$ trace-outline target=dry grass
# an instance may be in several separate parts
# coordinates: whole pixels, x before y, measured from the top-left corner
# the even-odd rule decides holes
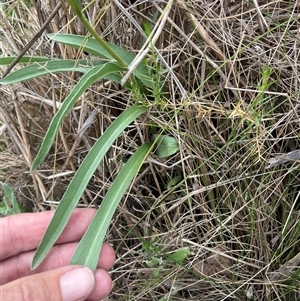
[[[163,94],[159,86],[154,97],[145,100],[149,107],[149,114],[138,120],[116,141],[92,179],[82,199],[81,207],[100,202],[121,167],[122,158],[127,156],[142,142],[150,139],[151,127],[163,128],[180,142],[180,151],[168,159],[158,159],[154,153],[147,160],[147,166],[138,177],[113,219],[107,240],[115,246],[118,256],[116,264],[111,273],[114,280],[114,288],[109,300],[299,300],[300,201],[298,161],[267,169],[268,161],[275,156],[299,149],[299,92],[300,78],[299,55],[299,27],[300,1],[179,1],[174,1],[163,29],[154,48],[147,55],[153,63],[154,73],[161,68],[167,92]],[[83,158],[95,141],[119,113],[135,99],[119,85],[99,83],[84,94],[63,124],[51,153],[37,173],[29,174],[29,168],[56,108],[56,102],[61,102],[79,79],[75,74],[56,74],[9,87],[0,87],[1,118],[6,127],[1,139],[6,144],[1,155],[1,181],[6,181],[13,186],[19,198],[31,206],[33,211],[44,210],[55,207]],[[164,1],[96,1],[87,8],[87,16],[104,38],[136,53],[142,47],[143,35],[139,27],[144,21],[154,24],[166,5]],[[1,14],[1,51],[3,55],[17,54],[36,33],[58,1],[25,1],[5,1]],[[29,54],[68,58],[86,56],[68,47],[53,45],[44,34],[29,50]],[[45,32],[87,33],[76,20],[72,20],[72,14],[64,4]],[[168,253],[185,247],[190,248],[191,253],[182,265],[167,262]],[[163,266],[157,274],[145,263],[155,257],[161,259]],[[91,113],[95,116],[85,132],[78,133]],[[268,66],[272,73],[264,78],[263,72]],[[265,86],[265,93],[259,92]]]

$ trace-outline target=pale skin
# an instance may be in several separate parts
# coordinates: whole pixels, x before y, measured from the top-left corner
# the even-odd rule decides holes
[[[44,261],[37,269],[31,272],[31,263],[36,249],[53,215],[54,211],[49,211],[37,213],[24,213],[2,218],[0,220],[0,300],[7,301],[13,300],[18,301],[64,301],[87,300],[91,301],[104,299],[110,292],[112,287],[111,279],[107,271],[113,266],[115,259],[115,254],[113,249],[109,244],[104,244],[100,255],[96,272],[93,272],[86,268],[79,266],[67,265],[74,252],[79,240],[83,235],[94,215],[96,211],[93,209],[76,209],[61,236]]]

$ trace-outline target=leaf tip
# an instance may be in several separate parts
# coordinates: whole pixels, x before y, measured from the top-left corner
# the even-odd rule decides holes
[[[40,264],[41,262],[37,260],[36,256],[35,254],[32,260],[31,267],[31,269],[32,271],[37,268]]]

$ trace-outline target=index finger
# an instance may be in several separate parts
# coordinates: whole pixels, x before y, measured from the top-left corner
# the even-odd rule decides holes
[[[0,260],[28,251],[36,249],[40,242],[54,214],[54,211],[44,211],[46,212],[32,213],[26,213],[18,214],[6,217],[0,219],[0,228],[1,232],[0,241]],[[86,208],[84,209],[75,209],[66,227],[57,242],[58,243],[65,243],[79,240],[83,235],[96,212],[96,210],[91,208]]]

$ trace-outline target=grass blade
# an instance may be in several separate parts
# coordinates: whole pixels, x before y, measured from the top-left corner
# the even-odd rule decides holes
[[[73,47],[77,49],[81,49],[84,51],[94,55],[100,58],[110,60],[115,60],[94,38],[88,38],[84,36],[68,34],[49,34],[48,37],[57,42],[66,45]],[[140,79],[147,87],[153,88],[153,83],[149,76],[149,71],[146,65],[142,61],[136,68],[133,73],[136,77]],[[125,63],[129,65],[134,60],[135,56],[134,54],[112,43],[106,42],[109,47],[119,56],[120,56]]]
[[[4,85],[17,83],[37,77],[52,73],[72,71],[76,71],[78,72],[85,73],[90,70],[93,66],[89,64],[89,60],[51,60],[53,61],[48,61],[42,64],[33,64],[20,69],[8,75],[4,78],[0,80],[0,84]],[[99,60],[96,65],[101,64]],[[104,64],[103,60],[101,63]]]
[[[146,108],[134,105],[123,112],[110,126],[91,149],[86,157],[83,161],[62,198],[38,248],[33,259],[32,266],[33,270],[41,263],[64,229],[70,217],[95,170],[114,141],[129,124],[139,116],[146,111]]]
[[[47,155],[51,147],[58,129],[63,120],[74,105],[77,100],[83,93],[88,87],[101,78],[108,74],[118,72],[124,69],[117,64],[110,62],[103,65],[94,67],[82,76],[82,77],[74,88],[67,97],[58,111],[52,120],[50,125],[44,138],[43,142],[35,159],[30,170],[34,171],[43,161]]]
[[[69,264],[77,264],[84,265],[94,270],[96,270],[98,259],[107,230],[114,213],[122,197],[140,168],[151,149],[152,145],[151,143],[146,143],[139,148],[130,158],[121,170],[103,200],[101,205],[91,223],[88,229],[81,240]]]
[[[104,59],[111,60],[115,60],[94,38],[90,38],[83,36],[79,35],[67,34],[60,34],[54,33],[52,34],[48,34],[47,36],[54,41],[59,43],[73,47],[77,49],[80,49],[84,51]],[[106,42],[113,51],[123,59],[127,63],[131,62],[135,56],[134,54],[112,43]]]
[[[95,66],[103,65],[108,61],[98,60],[54,60],[52,61],[48,61],[44,68],[39,64],[33,64],[29,66],[24,67],[10,74],[4,78],[0,80],[0,84],[6,85],[9,84],[13,84],[48,74],[52,74],[60,72],[75,72],[85,73],[91,69]],[[122,76],[118,74],[114,73],[108,73],[101,78],[105,79],[110,80],[117,83],[121,83]],[[126,84],[125,87],[130,88]]]
[[[23,57],[19,59],[18,63],[25,63],[42,62],[48,61],[51,60],[47,57],[37,56],[23,56]],[[0,56],[0,65],[8,65],[12,63],[16,58],[16,56],[14,56],[4,57]]]

